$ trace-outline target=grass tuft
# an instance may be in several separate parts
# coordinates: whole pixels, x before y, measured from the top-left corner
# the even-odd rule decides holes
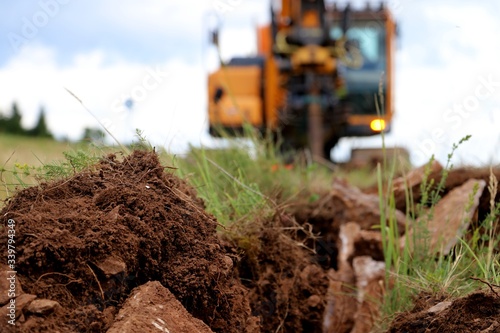
[[[449,172],[453,167],[452,161],[455,151],[471,137],[467,136],[452,146],[446,166],[443,170],[440,181],[436,184],[429,178],[434,157],[431,158],[425,169],[423,181],[420,188],[422,195],[420,202],[416,207],[412,206],[408,188],[406,192],[407,204],[408,209],[406,213],[408,220],[412,226],[412,238],[405,237],[405,241],[402,245],[394,225],[391,221],[395,209],[394,197],[392,193],[382,191],[382,172],[379,165],[378,172],[378,179],[381,216],[381,226],[384,254],[387,271],[386,284],[389,288],[383,306],[383,321],[380,325],[381,329],[385,329],[388,322],[399,312],[408,310],[414,297],[423,291],[441,295],[462,296],[478,288],[484,288],[484,281],[489,281],[493,284],[499,285],[500,256],[497,250],[499,242],[498,223],[500,212],[500,204],[495,205],[494,199],[497,193],[498,183],[492,172],[488,188],[492,199],[490,203],[491,211],[487,218],[474,231],[472,237],[463,236],[449,255],[438,254],[430,248],[429,243],[430,236],[426,226],[433,217],[435,207],[441,199]],[[477,186],[469,196],[469,200],[463,210],[467,211],[473,207],[473,199],[478,189]]]

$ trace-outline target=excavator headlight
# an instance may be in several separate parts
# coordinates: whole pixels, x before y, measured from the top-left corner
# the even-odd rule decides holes
[[[381,119],[373,119],[375,120],[371,121],[370,126],[371,130],[377,132],[381,132],[385,130],[386,126],[385,120]]]

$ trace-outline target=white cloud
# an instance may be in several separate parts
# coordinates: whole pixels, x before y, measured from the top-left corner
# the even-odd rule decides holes
[[[255,51],[255,25],[268,19],[268,0],[232,0],[150,0],[143,2],[126,0],[118,3],[114,1],[84,3],[72,2],[56,20],[63,20],[65,25],[80,24],[80,28],[100,32],[110,27],[131,37],[131,45],[137,45],[137,38],[153,40],[147,42],[166,44],[165,61],[152,64],[139,63],[127,60],[127,54],[111,53],[100,48],[87,49],[72,56],[63,66],[60,62],[63,45],[52,43],[50,48],[41,44],[42,38],[33,40],[21,53],[12,57],[0,70],[1,110],[8,110],[13,100],[17,100],[23,112],[25,126],[33,126],[41,104],[46,107],[49,126],[59,136],[80,137],[84,126],[97,126],[96,121],[63,89],[68,86],[101,119],[110,121],[115,127],[120,138],[130,137],[131,127],[139,127],[153,141],[181,151],[188,141],[195,144],[206,139],[206,68],[213,68],[217,60],[213,49],[204,48],[208,35],[209,18],[208,13],[218,1],[234,7],[223,15],[221,41],[223,58],[248,55]],[[473,5],[467,1],[444,0],[438,4],[429,0],[415,1],[393,1],[388,3],[395,11],[402,28],[401,47],[397,54],[396,83],[396,114],[393,125],[393,132],[388,138],[391,144],[401,144],[411,148],[415,164],[423,163],[433,151],[443,163],[451,148],[451,144],[467,134],[473,134],[473,140],[460,149],[458,159],[477,164],[488,162],[494,151],[499,155],[500,88],[480,103],[478,109],[467,118],[462,117],[460,123],[445,118],[447,110],[455,104],[463,104],[474,92],[481,79],[492,75],[495,81],[500,81],[500,69],[497,64],[500,53],[500,43],[495,42],[496,32],[500,31],[500,23],[494,15],[500,4],[492,0]],[[146,91],[146,96],[136,103],[128,118],[116,112],[118,103],[134,92],[138,97],[148,72],[158,66],[169,73],[157,87]],[[186,50],[196,55],[197,63],[171,57],[167,51],[185,47],[179,42],[187,39],[199,41],[199,48]],[[343,146],[380,145],[380,138],[343,140]],[[89,7],[95,10],[96,22],[106,22],[106,26],[88,25],[89,15],[75,16],[75,12],[89,13]],[[446,135],[446,140],[434,143],[433,150],[425,148],[437,131],[442,130]],[[73,38],[62,31],[58,41]],[[51,32],[49,26],[42,34]]]
[[[170,145],[172,149],[178,151],[186,147],[187,141],[197,143],[203,135],[206,115],[204,111],[205,75],[200,67],[189,66],[182,61],[173,59],[154,66],[123,62],[105,66],[105,56],[98,51],[78,55],[70,66],[58,67],[55,62],[56,52],[40,47],[30,47],[19,57],[0,70],[0,89],[7,100],[18,100],[23,113],[25,126],[32,126],[38,114],[39,106],[44,105],[47,111],[47,120],[49,128],[58,136],[67,136],[73,139],[81,138],[83,126],[99,127],[97,121],[81,107],[77,100],[65,91],[65,87],[71,90],[99,119],[110,127],[122,141],[132,138],[135,127],[143,130],[145,135],[155,143]],[[129,112],[124,105],[125,100],[131,97],[135,99],[133,111]],[[2,109],[9,109],[11,105],[1,105]]]
[[[153,31],[156,33],[163,30],[166,34],[172,31],[180,31],[183,35],[190,34],[200,34],[199,26],[202,22],[201,19],[204,15],[208,7],[208,2],[204,1],[190,0],[171,0],[167,1],[159,0],[151,0],[138,2],[133,0],[125,0],[118,3],[115,1],[102,1],[96,2],[97,7],[97,12],[102,14],[109,23],[116,27],[120,27],[125,31],[131,31],[144,32]]]
[[[494,82],[500,82],[500,69],[496,64],[500,50],[500,44],[492,42],[492,31],[500,31],[500,24],[489,10],[485,8],[468,4],[426,4],[413,2],[401,7],[400,19],[404,26],[413,27],[421,26],[421,31],[406,31],[416,40],[406,39],[397,54],[396,79],[396,116],[393,123],[393,133],[388,137],[391,143],[407,146],[411,151],[414,164],[423,164],[434,153],[441,162],[445,162],[452,145],[468,134],[472,134],[472,139],[457,151],[456,160],[477,165],[486,164],[493,159],[500,163],[498,119],[491,115],[500,112],[500,86],[496,86],[493,92],[486,98],[479,100],[478,106],[468,117],[462,116],[456,112],[450,113],[456,104],[462,105],[471,101],[481,80],[491,77]],[[364,139],[350,140],[350,145],[361,146],[368,145],[375,146],[380,144],[380,139]]]

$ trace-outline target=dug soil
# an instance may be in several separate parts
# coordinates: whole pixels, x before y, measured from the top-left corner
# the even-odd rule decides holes
[[[239,230],[229,229],[221,235],[214,217],[205,212],[203,203],[193,189],[162,166],[154,152],[135,151],[123,159],[111,154],[91,169],[76,173],[68,179],[46,183],[20,191],[10,199],[0,213],[2,225],[6,227],[10,218],[15,221],[16,261],[17,278],[25,295],[18,297],[18,307],[21,298],[31,300],[35,297],[43,303],[58,305],[39,314],[28,306],[18,308],[16,327],[6,327],[14,332],[106,332],[117,323],[130,295],[137,295],[137,288],[155,280],[170,291],[190,315],[203,321],[213,332],[321,332],[328,282],[326,271],[315,263],[315,254],[298,241],[308,235],[305,229],[284,213],[273,214]],[[141,327],[141,333],[157,332],[157,326]],[[187,327],[190,319],[182,317],[175,325]],[[7,233],[2,233],[0,241],[3,245],[7,242]],[[7,305],[0,299],[0,311]]]
[[[263,332],[300,332],[321,333],[323,325],[323,315],[325,311],[328,282],[327,271],[317,262],[316,254],[304,244],[314,242],[313,235],[308,231],[307,226],[301,226],[290,216],[278,211],[273,217],[255,221],[252,225],[233,225],[228,231],[225,236],[228,246],[228,250],[241,259],[238,263],[238,269],[242,282],[250,289],[249,298],[254,315],[260,318]]]
[[[1,225],[6,226],[9,219],[16,221],[16,263],[17,277],[25,294],[35,295],[39,299],[57,301],[59,305],[50,316],[29,315],[26,311],[18,318],[15,332],[105,332],[113,323],[115,315],[133,288],[151,281],[158,281],[170,291],[194,317],[200,319],[216,332],[237,332],[256,331],[257,318],[252,316],[246,290],[235,273],[232,260],[226,255],[216,231],[218,225],[213,216],[207,214],[193,189],[169,172],[165,172],[155,153],[138,151],[120,160],[114,154],[105,158],[91,170],[82,171],[68,179],[43,184],[23,190],[9,200],[0,213]],[[7,233],[2,233],[0,244],[7,244]],[[151,332],[158,331],[151,325]],[[2,318],[2,333],[5,322]],[[150,332],[145,328],[142,332]]]
[[[472,333],[500,333],[500,297],[495,293],[485,293],[477,292],[465,297],[456,299],[452,301],[445,301],[443,297],[437,298],[427,294],[421,294],[414,302],[414,307],[411,311],[398,315],[389,329],[389,333],[434,333],[449,332]]]
[[[154,152],[136,151],[127,157],[107,156],[94,166],[64,179],[21,190],[6,202],[0,213],[2,232],[15,220],[17,288],[16,327],[7,326],[4,315],[8,312],[3,283],[0,298],[0,332],[139,332],[144,333],[169,331],[157,317],[141,317],[139,321],[153,325],[130,329],[139,310],[153,315],[158,307],[177,319],[171,327],[198,327],[200,332],[248,333],[269,332],[339,332],[326,324],[324,319],[346,321],[335,316],[342,298],[331,297],[337,286],[357,312],[353,312],[345,332],[369,332],[357,329],[370,293],[362,303],[353,291],[346,296],[343,288],[354,283],[357,263],[362,259],[375,264],[383,259],[380,242],[373,234],[373,227],[380,223],[378,199],[342,182],[333,182],[331,191],[314,200],[306,200],[289,208],[286,213],[278,209],[247,224],[235,223],[223,229],[205,209],[195,190],[163,166]],[[429,309],[444,300],[427,296],[418,300],[413,310],[398,316],[392,324],[390,332],[499,332],[500,303],[497,294],[477,293],[452,302],[439,312]],[[351,251],[345,252],[344,240],[339,233],[356,225]],[[462,181],[462,174],[450,174],[446,192]],[[8,244],[8,233],[1,232],[0,244]],[[0,263],[0,278],[10,269]],[[396,219],[399,227],[404,226],[404,213]],[[489,198],[485,196],[481,202],[486,212]],[[2,257],[8,257],[4,246]]]

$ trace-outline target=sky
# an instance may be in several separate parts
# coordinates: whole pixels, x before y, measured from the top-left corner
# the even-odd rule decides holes
[[[217,68],[217,54],[208,42],[208,30],[220,23],[222,58],[255,54],[255,26],[269,21],[269,0],[120,0],[60,0],[12,1],[0,0],[0,111],[7,113],[15,100],[23,113],[23,126],[34,126],[41,107],[45,109],[49,128],[59,138],[79,139],[85,127],[98,127],[101,122],[123,141],[131,139],[136,127],[155,145],[163,146],[175,153],[184,153],[190,144],[212,146],[218,142],[208,136],[206,87],[208,73]],[[401,146],[409,149],[414,165],[424,164],[433,154],[444,164],[452,146],[467,134],[473,137],[459,148],[454,159],[455,164],[486,165],[500,162],[500,43],[498,36],[500,30],[500,2],[496,0],[467,1],[463,0],[392,0],[387,3],[397,19],[400,33],[396,55],[396,111],[391,132],[386,138],[388,146]],[[334,151],[334,157],[348,159],[350,148],[381,146],[381,138],[377,136],[367,139],[353,138],[343,139]],[[127,99],[135,101],[130,109],[125,106]],[[83,102],[89,113],[78,101]]]

